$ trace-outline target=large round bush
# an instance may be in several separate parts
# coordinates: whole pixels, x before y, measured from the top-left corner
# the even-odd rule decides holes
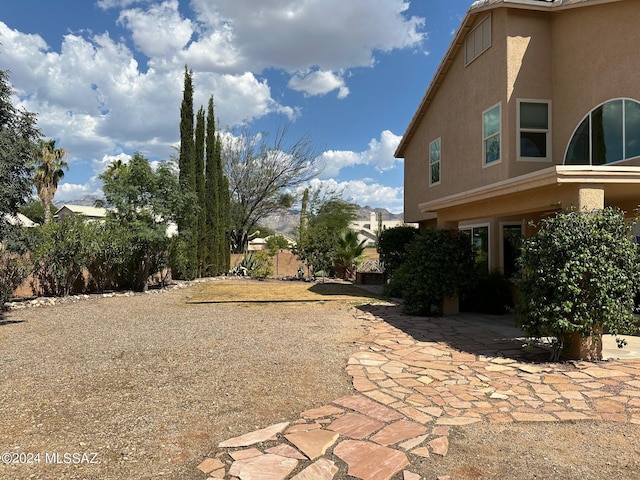
[[[405,259],[391,281],[392,290],[401,292],[406,313],[420,315],[441,314],[445,297],[456,297],[472,283],[475,270],[475,256],[467,235],[456,230],[445,230],[427,229],[420,232],[408,246]]]
[[[571,333],[578,333],[581,337],[598,336],[604,328],[614,335],[629,333],[635,329],[634,298],[639,286],[638,248],[631,236],[630,226],[625,223],[623,212],[612,207],[600,211],[586,212],[569,211],[560,213],[541,222],[539,232],[524,241],[521,258],[521,273],[518,282],[520,293],[519,317],[521,325],[527,334],[534,337],[556,337],[558,353]]]

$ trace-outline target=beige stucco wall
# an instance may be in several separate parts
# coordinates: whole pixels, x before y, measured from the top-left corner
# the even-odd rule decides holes
[[[640,27],[640,0],[616,2],[561,10],[539,11],[501,7],[492,10],[492,46],[469,65],[464,66],[464,44],[453,59],[449,70],[405,150],[405,222],[424,222],[429,216],[419,211],[418,205],[558,164],[563,164],[566,148],[576,127],[588,112],[605,101],[615,98],[631,98],[640,101]],[[551,100],[551,162],[517,161],[517,99]],[[502,101],[502,163],[482,168],[482,112]],[[441,184],[430,187],[428,157],[429,143],[441,137]],[[640,165],[640,159],[618,163],[622,165]],[[475,25],[486,16],[485,12],[477,15]]]
[[[507,103],[507,110],[504,117],[503,132],[506,142],[503,141],[506,164],[506,175],[510,178],[551,166],[551,162],[524,160],[518,160],[517,153],[519,139],[518,118],[518,100],[539,100],[552,101],[553,94],[552,77],[552,40],[550,16],[545,12],[518,10],[507,10],[507,51],[506,62],[508,75],[506,87]],[[553,103],[551,107],[553,114]]]
[[[640,84],[638,80],[640,69],[640,2],[632,0],[560,11],[553,16],[552,34],[553,38],[554,126],[554,157],[557,163],[562,163],[568,143],[575,129],[583,118],[595,107],[610,99],[626,97],[640,101]],[[630,165],[640,165],[640,161],[636,160],[619,163]]]
[[[482,112],[503,101],[502,113],[504,117],[504,88],[499,88],[506,84],[505,54],[506,46],[504,39],[506,14],[503,9],[492,13],[492,46],[465,68],[464,44],[455,57],[444,82],[439,88],[405,153],[405,222],[420,222],[428,217],[418,211],[417,204],[471,188],[478,184],[480,177],[486,182],[498,181],[501,177],[502,166],[496,165],[483,169],[482,158]],[[429,143],[441,137],[441,184],[429,187]],[[482,14],[477,17],[478,22],[483,20],[487,14]]]

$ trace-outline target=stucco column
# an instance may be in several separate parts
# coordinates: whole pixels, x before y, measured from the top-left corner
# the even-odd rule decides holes
[[[579,212],[605,209],[604,208],[605,204],[604,187],[603,185],[579,185],[577,193],[577,207]]]
[[[454,315],[460,313],[459,304],[459,299],[456,295],[456,297],[445,297],[443,303],[442,309],[444,315]],[[458,222],[456,221],[447,220],[446,218],[441,218],[439,215],[437,218],[437,229],[458,229]]]
[[[445,218],[441,218],[439,215],[437,218],[437,229],[458,229],[458,222],[456,221],[452,221]]]

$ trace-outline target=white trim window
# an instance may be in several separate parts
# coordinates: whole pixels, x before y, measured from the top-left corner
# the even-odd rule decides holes
[[[441,179],[441,138],[439,138],[430,143],[429,148],[429,186],[433,186],[439,184]]]
[[[491,22],[491,14],[489,14],[468,34],[465,40],[465,66],[468,65],[491,46],[492,27]]]
[[[517,147],[517,156],[518,160],[531,161],[551,161],[551,141],[550,137],[551,133],[551,109],[550,102],[543,100],[537,100],[519,99],[517,103],[518,132]]]
[[[483,166],[498,164],[501,160],[501,102],[483,112]]]

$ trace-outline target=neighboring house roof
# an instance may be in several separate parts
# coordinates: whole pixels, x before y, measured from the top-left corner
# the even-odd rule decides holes
[[[464,45],[466,37],[471,31],[477,17],[484,12],[501,7],[547,11],[582,7],[597,4],[620,2],[625,0],[480,0],[473,3],[462,21],[423,98],[403,136],[394,156],[398,158],[404,158],[405,149],[414,135],[438,89],[443,82],[457,54]]]
[[[108,209],[104,208],[69,204],[65,204],[55,212],[55,216],[58,217],[68,215],[77,215],[92,219],[102,219],[106,217]],[[173,222],[168,222],[166,229],[166,235],[170,238],[178,234],[177,224]],[[155,221],[159,222],[162,221],[161,217],[157,216]]]
[[[37,224],[30,219],[24,215],[18,212],[15,215],[5,214],[4,219],[10,224],[16,226],[28,227],[29,228],[37,226]]]
[[[66,204],[59,208],[54,215],[58,216],[62,213],[63,214],[68,214],[79,215],[92,218],[105,218],[107,213],[107,209],[103,208],[87,206],[76,205],[70,204]]]

